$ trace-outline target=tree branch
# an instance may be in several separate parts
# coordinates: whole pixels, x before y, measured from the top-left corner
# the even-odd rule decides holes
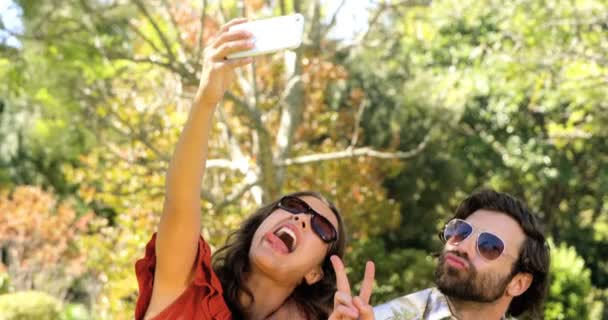
[[[207,169],[220,168],[233,170],[237,170],[240,168],[239,167],[236,163],[231,160],[227,159],[208,159],[206,162],[206,167]]]
[[[244,111],[245,116],[252,122],[254,129],[267,133],[267,130],[263,124],[261,115],[258,109],[256,109],[248,104],[248,103],[236,97],[232,92],[228,91],[225,93],[225,97],[230,100],[233,101],[240,110]]]
[[[214,206],[217,205],[218,201],[215,196],[204,188],[202,188],[200,194],[200,198],[210,203]]]
[[[159,53],[161,56],[165,56],[163,52],[157,47],[155,43],[140,30],[131,22],[129,22],[128,25],[130,29],[131,29],[141,38],[153,48],[155,52]]]
[[[423,151],[427,144],[430,138],[430,134],[427,134],[423,141],[414,148],[408,151],[390,152],[384,152],[372,149],[373,148],[366,147],[351,149],[335,152],[302,156],[285,160],[276,164],[279,166],[285,166],[306,164],[325,161],[359,157],[363,156],[368,157],[384,159],[406,159],[414,157]]]
[[[241,198],[245,193],[255,186],[259,184],[259,181],[248,182],[246,179],[242,183],[234,188],[232,193],[228,195],[225,199],[214,206],[214,209],[218,210],[218,211],[227,206],[233,203],[237,200]]]
[[[377,24],[380,19],[381,15],[386,12],[386,10],[406,7],[410,7],[428,5],[431,3],[431,0],[405,0],[393,2],[389,3],[388,1],[384,0],[379,2],[375,1],[369,1],[374,5],[378,7],[369,21],[367,30],[359,35],[353,42],[346,45],[340,46],[337,51],[340,52],[345,52],[351,48],[359,46],[363,44],[373,28]]]
[[[360,126],[361,119],[366,106],[367,98],[363,97],[359,105],[359,107],[356,116],[355,123],[355,127],[353,131],[353,134],[349,148],[354,148],[358,141]]]
[[[245,157],[239,145],[231,131],[223,107],[217,109],[219,121],[221,125],[222,131],[227,144],[228,144],[230,154],[230,158],[236,163],[237,162],[240,164],[236,166],[242,167],[240,171],[244,173],[250,169],[246,161],[241,161],[247,157]]]
[[[277,159],[281,160],[288,156],[292,143],[294,131],[301,116],[301,102],[302,94],[301,89],[297,92],[301,85],[301,76],[295,75],[289,80],[281,97],[279,104],[282,108],[279,126],[276,137],[277,155]]]
[[[165,8],[168,14],[173,27],[176,34],[177,42],[181,50],[180,54],[184,56],[185,45],[181,36],[181,32],[179,26],[171,9],[172,9],[167,0],[162,0],[163,5]]]
[[[188,63],[184,64],[176,64],[171,61],[163,61],[157,60],[154,56],[150,57],[146,57],[138,58],[127,56],[123,54],[114,52],[104,52],[106,51],[100,53],[105,57],[111,60],[125,60],[130,61],[136,63],[143,63],[157,65],[163,67],[168,70],[180,76],[182,83],[189,84],[197,84],[198,80],[196,78],[195,72],[192,66]],[[185,69],[186,66],[189,69]]]
[[[207,0],[202,0],[201,16],[199,20],[200,24],[200,27],[199,32],[197,37],[197,41],[195,53],[194,57],[195,57],[197,63],[202,60],[203,47],[203,38],[205,27],[206,12],[207,6]]]
[[[122,60],[129,61],[135,63],[151,64],[155,65],[160,66],[178,74],[183,73],[176,66],[170,63],[164,61],[158,60],[153,57],[146,57],[138,58],[124,55],[119,53],[111,52],[106,52],[101,54],[110,60]]]
[[[176,58],[172,50],[169,42],[165,35],[160,28],[145,6],[145,4],[140,0],[132,0],[138,8],[144,15],[151,24],[159,37],[164,46],[168,56],[172,63],[176,61]]]
[[[321,5],[319,0],[315,0],[313,4],[312,11],[313,11],[311,20],[310,24],[310,28],[308,33],[308,37],[312,43],[312,46],[317,53],[320,49],[321,39],[322,34],[321,33],[322,26],[321,25]]]
[[[337,16],[345,4],[346,2],[346,0],[342,0],[341,2],[334,13],[333,14],[328,25],[324,28],[324,32],[323,33],[325,38],[327,35],[335,25],[337,21]]]

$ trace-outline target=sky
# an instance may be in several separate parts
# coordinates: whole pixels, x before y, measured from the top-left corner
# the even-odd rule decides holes
[[[21,14],[22,12],[19,6],[16,5],[13,1],[9,0],[0,0],[0,18],[2,29],[0,29],[0,43],[6,44],[13,47],[17,47],[20,46],[19,42],[16,38],[5,31],[8,30],[13,33],[19,33],[23,31],[23,26],[21,22]]]
[[[332,38],[349,40],[350,39],[354,39],[358,33],[366,31],[367,29],[369,17],[369,9],[374,7],[372,0],[346,0],[337,17],[336,25],[332,30],[329,35]],[[327,21],[329,21],[342,2],[342,0],[323,0],[322,2],[326,7],[328,12],[327,17]]]
[[[354,38],[357,33],[367,30],[368,10],[373,5],[371,0],[346,0],[341,8],[337,18],[336,24],[329,35],[331,38],[349,40]],[[22,12],[20,7],[11,0],[0,0],[0,19],[2,28],[0,28],[0,43],[15,47],[20,47],[19,41],[9,33],[21,33],[23,30],[23,25],[21,21]],[[327,11],[327,21],[329,21],[334,13],[343,1],[341,0],[321,0],[326,7]]]

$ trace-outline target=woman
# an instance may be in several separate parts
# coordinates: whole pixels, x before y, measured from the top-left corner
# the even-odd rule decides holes
[[[175,151],[167,174],[165,203],[158,230],[146,247],[146,256],[135,264],[140,293],[136,308],[136,319],[276,319],[326,319],[331,311],[336,287],[336,280],[329,257],[333,255],[343,256],[345,237],[341,219],[337,209],[318,193],[304,192],[288,195],[260,209],[246,220],[230,239],[228,244],[218,251],[211,267],[209,247],[200,235],[200,191],[208,150],[208,141],[214,110],[232,80],[234,68],[250,64],[251,58],[229,60],[223,59],[229,54],[252,47],[251,35],[244,31],[228,30],[246,19],[236,19],[222,27],[218,36],[205,51],[202,77],[195,100]]]

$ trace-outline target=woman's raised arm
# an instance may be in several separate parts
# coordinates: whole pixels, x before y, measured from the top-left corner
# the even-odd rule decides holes
[[[170,163],[166,179],[166,196],[156,241],[156,267],[153,293],[150,306],[167,305],[176,298],[188,286],[197,254],[197,246],[201,228],[200,213],[200,198],[201,184],[205,169],[205,165],[208,154],[208,142],[215,109],[233,79],[233,69],[251,63],[251,58],[228,60],[224,58],[231,53],[251,48],[250,35],[244,31],[229,31],[230,26],[247,21],[243,19],[236,19],[223,26],[218,35],[205,50],[201,81],[187,121],[184,127]]]

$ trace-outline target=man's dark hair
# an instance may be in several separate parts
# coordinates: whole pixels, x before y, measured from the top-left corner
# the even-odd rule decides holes
[[[533,277],[530,287],[521,295],[513,299],[507,311],[507,315],[518,316],[526,312],[534,318],[542,318],[543,305],[547,292],[549,280],[550,255],[549,248],[544,235],[532,213],[522,201],[508,194],[487,189],[483,189],[474,193],[464,200],[456,210],[454,218],[465,219],[478,210],[482,209],[500,212],[505,214],[516,220],[523,230],[526,238],[521,248],[518,259],[513,266],[513,276],[519,272],[530,273]]]

